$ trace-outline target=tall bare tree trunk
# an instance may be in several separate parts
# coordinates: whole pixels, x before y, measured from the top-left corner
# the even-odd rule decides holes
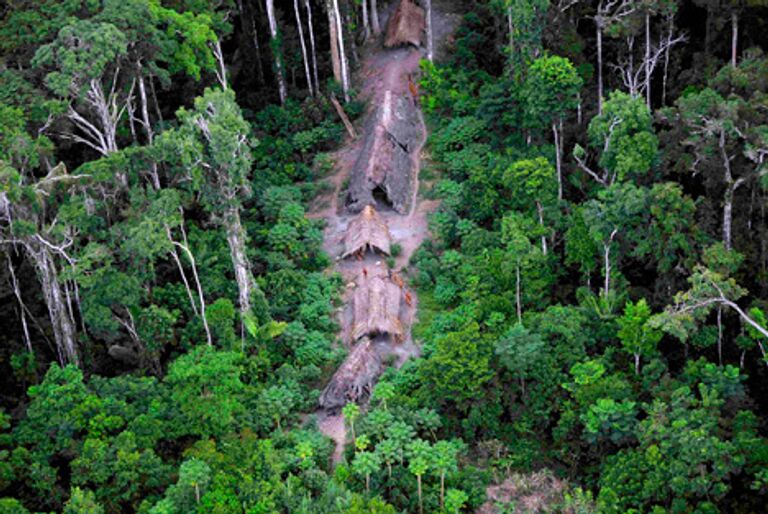
[[[738,35],[738,13],[735,9],[732,15],[732,30],[731,53],[731,65],[734,69],[737,65]]]
[[[341,66],[341,60],[339,54],[339,49],[338,36],[339,32],[337,28],[336,15],[333,5],[333,0],[326,0],[326,8],[329,20],[329,28],[330,46],[332,66],[335,81],[340,84],[342,83]]]
[[[11,280],[11,284],[19,306],[19,314],[22,325],[24,341],[29,353],[34,353],[28,326],[26,316],[26,306],[23,301],[19,284],[16,277],[15,270],[12,263],[10,254],[6,253],[8,268]]]
[[[251,309],[251,293],[253,286],[253,279],[249,263],[246,252],[245,239],[245,232],[241,223],[239,209],[233,208],[227,213],[226,220],[227,241],[229,246],[236,281],[238,288],[238,299],[241,316],[250,313]]]
[[[24,243],[36,268],[43,294],[44,301],[48,310],[59,357],[59,361],[62,365],[69,364],[80,365],[80,360],[76,343],[75,326],[59,282],[58,273],[51,251],[43,244],[33,239]]]
[[[362,0],[362,12],[364,35],[364,41],[367,42],[370,36],[370,28],[368,14],[368,0]]]
[[[598,93],[598,114],[602,114],[603,92],[603,65],[602,42],[603,29],[602,24],[602,18],[596,16],[595,20],[596,26],[597,62],[598,88],[597,95]]]
[[[305,6],[307,11],[308,27],[310,42],[312,62],[313,74],[316,94],[320,94],[321,86],[320,88],[318,69],[316,48],[314,31],[312,13],[310,0],[305,0]]]
[[[544,224],[543,207],[541,203],[537,201],[536,204],[540,227],[544,228]],[[545,257],[548,254],[547,239],[545,235],[541,235],[541,239],[542,253]]]
[[[196,261],[189,246],[184,228],[182,222],[181,229],[183,237],[183,242],[176,241],[173,237],[170,227],[166,225],[166,235],[172,245],[172,250],[171,254],[176,264],[183,282],[185,286],[191,307],[195,315],[200,317],[202,321],[206,335],[207,345],[212,346],[212,338],[208,322],[206,316],[206,307],[204,295],[197,270]],[[193,295],[188,278],[179,255],[177,248],[183,251],[189,261],[193,276],[196,286],[198,299],[196,301]]]
[[[336,27],[339,54],[341,77],[341,81],[345,102],[349,102],[349,78],[348,63],[345,52],[343,34],[340,11],[338,4],[338,0],[333,0],[333,4]]]
[[[558,186],[558,200],[562,200],[563,196],[562,173],[562,152],[561,145],[562,147],[560,131],[557,123],[553,122],[552,126],[555,148],[556,166],[556,170]],[[559,124],[562,125],[562,118],[559,119]]]
[[[381,28],[379,19],[378,15],[378,11],[377,0],[370,0],[371,2],[370,8],[371,12],[371,22],[372,30],[375,37],[381,34]]]
[[[646,10],[645,17],[645,77],[646,99],[647,107],[651,110],[651,53],[650,30],[650,13]]]
[[[723,214],[722,237],[725,248],[728,250],[732,250],[732,219],[733,203],[735,192],[744,182],[744,177],[734,180],[731,168],[731,162],[732,158],[727,154],[726,146],[725,131],[721,128],[719,139],[719,147],[724,168],[724,181],[726,185],[723,202]]]
[[[307,53],[302,24],[300,13],[298,0],[294,0],[294,8],[302,54],[304,66],[308,89],[311,96],[315,96],[312,77],[310,70],[309,58]]]
[[[668,75],[670,56],[670,47],[669,45],[665,48],[664,57],[664,67],[662,83],[662,106],[666,106],[667,83],[668,79]],[[671,39],[674,25],[674,16],[668,14],[668,38]]]
[[[425,0],[426,12],[426,21],[427,43],[427,59],[432,63],[434,59],[433,36],[432,11],[432,4],[431,0]]]
[[[266,5],[270,31],[272,42],[272,49],[275,62],[275,69],[277,77],[280,101],[284,104],[287,99],[287,89],[281,52],[278,30],[274,10],[274,4],[273,0],[266,0]]]
[[[518,323],[522,323],[522,307],[521,284],[521,263],[518,257],[516,264],[516,311]]]

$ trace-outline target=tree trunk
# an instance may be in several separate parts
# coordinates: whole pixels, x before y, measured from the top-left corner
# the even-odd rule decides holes
[[[543,207],[541,203],[537,201],[536,204],[538,217],[540,226],[543,228],[544,226]],[[541,238],[542,252],[545,257],[548,252],[546,235],[542,235]]]
[[[172,245],[172,256],[178,268],[187,292],[194,314],[201,318],[204,328],[208,345],[212,346],[212,338],[205,311],[206,307],[204,295],[197,270],[196,261],[189,247],[183,225],[181,229],[183,237],[183,243],[177,242],[173,238],[170,228],[166,224],[166,230],[167,236]],[[185,254],[189,261],[196,286],[198,298],[196,302],[192,293],[190,285],[180,257],[175,248],[181,249]]]
[[[11,259],[10,254],[7,253],[6,256],[11,280],[11,284],[19,306],[19,314],[22,325],[24,341],[27,348],[28,352],[34,354],[30,335],[26,317],[26,307],[24,303]]]
[[[419,503],[419,510],[420,514],[423,514],[423,508],[422,487],[422,482],[421,475],[417,475],[417,488]]]
[[[223,90],[228,89],[228,85],[226,67],[224,60],[223,52],[221,48],[221,44],[219,39],[217,38],[213,44],[213,53],[215,58],[217,62],[216,75],[220,85]]]
[[[310,72],[310,65],[305,43],[303,30],[300,13],[298,0],[294,0],[294,8],[298,31],[304,66],[308,89],[311,97],[315,95],[313,84],[312,76]]]
[[[563,196],[562,169],[562,147],[560,132],[557,124],[553,121],[552,128],[554,139],[556,163],[556,170],[558,186],[558,200],[562,200]],[[558,123],[562,124],[562,118],[560,118]]]
[[[426,14],[427,55],[427,59],[431,62],[435,61],[434,60],[433,32],[432,15],[432,0],[425,0]]]
[[[55,263],[49,249],[42,243],[32,240],[25,243],[29,254],[35,265],[42,290],[45,303],[49,313],[60,362],[61,365],[71,364],[80,365],[80,360],[76,344],[76,337],[74,323],[62,292]]]
[[[722,358],[722,338],[723,334],[722,319],[722,307],[718,305],[717,312],[717,318],[718,336],[717,340],[718,362],[721,367],[723,363]]]
[[[610,248],[613,241],[618,231],[615,228],[611,233],[607,242],[603,244],[604,250],[604,294],[607,301],[610,290],[610,275],[611,271],[610,256]]]
[[[507,8],[508,42],[510,61],[510,65],[514,64],[513,63],[514,49],[514,32],[512,12],[512,7],[510,4]]]
[[[372,29],[374,36],[379,36],[381,33],[380,20],[379,22],[378,11],[377,0],[370,0],[371,2],[370,6],[371,14],[370,12],[371,18],[371,23]]]
[[[364,42],[367,42],[370,36],[370,29],[368,13],[368,0],[362,0],[362,12],[364,35]]]
[[[312,13],[310,0],[305,0],[305,6],[307,11],[308,27],[310,42],[312,62],[313,74],[316,94],[320,94],[321,86],[320,88],[318,69],[316,48],[314,31]]]
[[[734,69],[737,65],[738,36],[738,14],[735,9],[732,15],[732,30],[731,53],[731,65]]]
[[[602,20],[599,16],[595,18],[596,28],[597,61],[598,95],[598,114],[602,114],[603,92],[603,66],[602,43],[602,35],[603,30],[602,25]]]
[[[333,7],[333,0],[326,0],[326,8],[329,19],[329,28],[330,46],[332,66],[335,81],[340,84],[342,83],[341,66],[341,62],[339,54],[338,33],[336,18],[336,13]]]
[[[723,217],[722,236],[725,247],[728,251],[732,249],[732,217],[733,201],[735,192],[743,182],[743,178],[734,181],[731,168],[731,163],[732,159],[728,154],[726,148],[726,143],[725,130],[721,128],[719,136],[719,148],[723,164],[724,180],[726,187],[723,204]]]
[[[339,55],[341,77],[341,81],[345,102],[349,102],[349,79],[348,64],[345,52],[343,34],[340,11],[338,5],[338,0],[333,0],[333,4],[337,36]]]
[[[732,215],[734,194],[737,186],[736,183],[729,183],[726,188],[726,191],[724,196],[723,215],[723,221],[722,234],[724,246],[728,250],[732,250]]]
[[[519,257],[516,264],[516,309],[517,313],[518,323],[522,323],[522,317],[521,294],[521,271],[520,269],[521,265]]]
[[[650,13],[646,10],[645,17],[645,79],[646,99],[647,107],[651,110],[651,53],[650,30]]]
[[[670,55],[670,47],[668,44],[665,49],[664,56],[664,69],[662,83],[662,106],[666,105],[667,84],[668,78],[668,74]],[[671,39],[673,29],[674,19],[673,15],[668,15],[668,29],[669,39]]]
[[[274,4],[273,0],[266,0],[266,5],[272,44],[272,50],[275,63],[275,68],[278,84],[278,90],[281,103],[284,104],[287,99],[287,90],[281,51],[281,47],[278,35],[278,30],[274,10]]]
[[[239,211],[235,208],[232,208],[225,217],[226,221],[227,240],[229,247],[236,281],[238,288],[238,297],[240,312],[243,315],[250,313],[251,307],[250,301],[253,284],[253,278],[251,273],[250,264],[247,258],[245,242],[245,233],[241,223]]]
[[[445,500],[444,502],[445,482],[445,473],[443,470],[440,475],[440,507],[444,509]]]

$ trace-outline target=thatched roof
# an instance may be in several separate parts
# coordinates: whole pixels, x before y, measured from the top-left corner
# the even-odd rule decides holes
[[[391,236],[386,223],[376,211],[373,207],[369,205],[364,208],[362,212],[349,223],[344,240],[344,251],[341,258],[345,258],[360,251],[365,252],[368,250],[381,252],[386,255],[390,255]]]
[[[385,275],[369,276],[364,272],[354,292],[352,336],[352,340],[357,340],[365,336],[388,335],[399,341],[403,338],[404,332],[400,317],[400,310],[403,291],[400,287],[392,282],[390,278]]]
[[[411,44],[417,47],[421,45],[422,34],[425,29],[425,13],[423,9],[415,4],[412,0],[401,0],[399,5],[390,17],[387,24],[384,45],[385,47],[389,48],[407,44]]]
[[[407,211],[413,192],[415,169],[412,154],[417,148],[422,135],[421,124],[417,109],[411,99],[401,95],[395,95],[390,91],[386,91],[382,103],[375,114],[370,117],[365,131],[366,135],[361,151],[354,165],[351,175],[347,199],[347,208],[353,212],[358,212],[368,205],[376,205],[373,193],[377,188],[383,190],[393,209],[401,214]]]
[[[342,407],[348,402],[358,402],[371,392],[374,383],[383,370],[380,357],[370,339],[366,338],[354,346],[344,363],[339,367],[322,393],[319,400],[320,406],[326,409],[338,409]]]

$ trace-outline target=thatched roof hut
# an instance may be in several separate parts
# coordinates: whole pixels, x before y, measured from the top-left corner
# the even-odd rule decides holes
[[[415,4],[413,0],[402,0],[390,17],[387,24],[385,36],[384,46],[388,48],[409,44],[419,47],[421,43],[422,34],[426,27],[426,18],[424,10]]]
[[[400,311],[403,291],[400,287],[392,282],[386,275],[370,276],[364,273],[354,292],[353,307],[352,339],[357,340],[366,336],[388,335],[397,340],[402,340],[404,332],[400,316]]]
[[[319,399],[320,406],[326,409],[333,410],[341,408],[348,402],[358,402],[371,392],[374,383],[383,370],[381,359],[370,339],[366,338],[354,346],[344,363],[339,367],[322,393]]]
[[[364,207],[362,212],[349,223],[344,239],[344,249],[342,259],[359,252],[376,251],[386,255],[390,255],[391,236],[387,224],[375,210],[371,205]]]
[[[385,194],[386,200],[394,210],[402,214],[407,211],[413,193],[415,170],[413,154],[417,149],[422,136],[421,123],[416,106],[409,98],[386,91],[382,102],[375,115],[370,116],[363,146],[352,170],[347,197],[347,208],[353,212],[358,212],[368,205],[376,205],[375,191],[380,190]]]

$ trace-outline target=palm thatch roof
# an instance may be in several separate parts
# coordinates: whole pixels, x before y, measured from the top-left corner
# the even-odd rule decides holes
[[[344,240],[344,250],[341,258],[345,258],[358,252],[366,252],[367,250],[376,251],[386,255],[390,255],[391,236],[387,224],[371,205],[367,205],[362,212],[349,223]]]
[[[403,290],[385,275],[369,276],[365,273],[358,282],[358,286],[354,293],[353,304],[352,340],[357,340],[366,336],[389,335],[397,341],[402,340],[404,333],[403,327],[400,317],[400,310]]]
[[[347,197],[347,207],[352,212],[358,212],[368,205],[376,205],[374,191],[380,188],[385,194],[388,202],[394,210],[402,214],[407,211],[413,193],[415,169],[412,153],[417,150],[419,141],[422,136],[420,120],[416,106],[409,98],[386,91],[383,100],[376,113],[368,118],[363,146],[352,170]]]
[[[354,346],[344,363],[339,367],[322,393],[319,399],[320,406],[329,410],[339,409],[349,402],[358,402],[371,392],[374,383],[383,370],[381,359],[370,339],[366,338]]]
[[[422,34],[425,29],[425,13],[423,9],[415,4],[413,0],[402,0],[390,17],[387,24],[384,45],[385,47],[390,48],[402,45],[411,44],[418,47],[421,43]]]

